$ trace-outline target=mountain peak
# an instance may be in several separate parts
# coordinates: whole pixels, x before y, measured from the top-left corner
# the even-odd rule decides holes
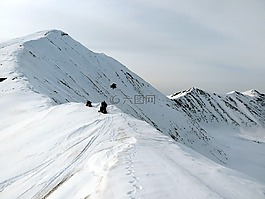
[[[189,94],[197,94],[204,95],[208,92],[206,92],[199,88],[195,87],[193,87],[189,88],[189,89],[178,92],[175,93],[169,96],[171,98],[176,98]]]
[[[261,94],[259,91],[255,89],[253,89],[243,92],[244,95],[255,96],[260,96],[265,94]]]
[[[52,30],[46,30],[37,32],[27,36],[20,38],[25,42],[35,40],[37,40],[43,38],[47,38],[51,39],[54,38],[58,38],[68,36],[68,34],[60,30],[54,29],[50,29]]]
[[[0,43],[0,49],[1,49],[6,52],[7,51],[12,53],[20,49],[25,43],[42,39],[42,38],[46,38],[50,40],[52,40],[68,36],[68,34],[60,30],[52,29],[53,30],[48,30],[36,32],[37,33],[30,34],[26,36],[20,37]]]
[[[201,89],[196,87],[193,87],[189,89],[188,88],[187,93],[192,93],[205,94],[206,92]]]
[[[44,36],[50,35],[53,34],[51,35],[62,36],[68,36],[68,34],[60,30],[55,29],[51,29],[53,30],[43,31],[45,32]]]

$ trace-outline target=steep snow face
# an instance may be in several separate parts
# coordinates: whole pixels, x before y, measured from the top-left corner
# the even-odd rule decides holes
[[[175,106],[175,102],[169,99],[155,89],[149,84],[115,60],[105,55],[92,52],[74,40],[64,32],[53,30],[41,32],[25,37],[17,39],[1,44],[0,49],[2,53],[2,67],[3,71],[10,71],[3,73],[5,77],[14,81],[23,81],[23,89],[28,89],[46,96],[53,101],[54,104],[61,104],[67,102],[85,102],[89,100],[93,102],[106,101],[110,104],[114,104],[124,112],[147,122],[165,134],[170,135],[176,140],[194,149],[200,153],[218,162],[226,163],[226,158],[225,153],[215,140],[211,137],[200,127],[196,121],[191,120],[185,112]],[[109,88],[114,83],[116,84],[116,88]]]
[[[209,93],[197,88],[191,88],[189,90],[177,93],[169,97],[176,102],[177,107],[187,113],[192,120],[196,120],[208,134],[218,140],[225,150],[227,157],[226,165],[231,168],[238,170],[263,181],[265,180],[265,172],[264,174],[265,163],[264,159],[265,155],[265,95],[253,90],[242,93],[235,91],[224,95],[220,95],[213,93]]]

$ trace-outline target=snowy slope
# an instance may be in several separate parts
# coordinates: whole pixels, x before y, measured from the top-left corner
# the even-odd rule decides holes
[[[252,90],[242,93],[235,91],[224,95],[220,95],[215,93],[209,93],[197,88],[193,88],[177,93],[168,97],[176,102],[176,106],[184,111],[192,120],[196,120],[202,128],[206,130],[209,135],[215,138],[226,152],[227,157],[226,166],[238,170],[263,181],[265,181],[265,171],[264,173],[265,164],[265,95],[255,90]]]
[[[187,114],[180,109],[176,108],[175,103],[159,92],[149,84],[115,60],[103,54],[94,53],[86,48],[62,31],[53,30],[51,31],[45,31],[7,42],[0,45],[0,52],[2,52],[2,67],[5,72],[12,64],[13,68],[8,74],[3,73],[4,77],[18,81],[24,81],[28,88],[35,92],[43,94],[53,100],[54,104],[61,104],[67,102],[81,102],[85,103],[87,99],[93,102],[99,102],[105,100],[110,104],[114,104],[124,112],[147,122],[157,129],[167,135],[173,135],[175,139],[189,147],[217,162],[225,163],[227,158],[221,146],[200,127],[197,122],[190,119]],[[111,83],[117,83],[117,89],[110,89]]]
[[[115,198],[148,198],[152,199],[171,198],[264,198],[265,194],[265,184],[238,172],[226,168],[200,155],[194,151],[174,141],[169,137],[162,134],[145,122],[137,120],[122,112],[114,106],[108,106],[108,115],[103,115],[97,112],[99,104],[94,103],[92,108],[85,107],[83,103],[67,103],[59,105],[52,105],[50,100],[45,96],[35,93],[30,90],[21,90],[21,82],[15,82],[11,80],[6,80],[0,84],[1,93],[0,102],[1,108],[0,117],[6,120],[0,120],[0,163],[1,172],[0,179],[0,198],[9,199],[23,199],[36,198],[59,199],[100,198],[104,199]]]

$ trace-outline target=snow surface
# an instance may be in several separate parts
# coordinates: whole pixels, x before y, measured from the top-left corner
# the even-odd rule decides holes
[[[0,152],[1,172],[0,179],[0,198],[112,198],[240,198],[265,198],[265,185],[242,174],[226,168],[202,156],[181,144],[177,143],[167,136],[162,134],[146,123],[135,119],[123,113],[113,105],[108,108],[109,114],[103,115],[97,112],[99,105],[94,103],[92,108],[88,108],[79,103],[69,103],[53,106],[46,103],[34,104],[29,99],[41,97],[35,94],[23,96],[19,93],[16,97],[20,105],[12,104],[6,106],[5,114],[1,113],[1,118],[12,118],[13,122],[8,124],[1,121],[1,127],[4,123],[5,127],[0,129],[1,141]],[[13,99],[9,96],[1,97],[1,104],[8,99]],[[15,105],[14,109],[9,110],[9,106]]]
[[[46,40],[50,32],[41,32],[27,37],[0,44],[0,77],[8,77],[0,83],[0,142],[0,198],[6,199],[53,198],[85,199],[92,198],[171,198],[265,198],[265,192],[263,144],[249,141],[249,137],[254,138],[248,131],[242,132],[241,150],[243,146],[250,148],[255,144],[260,147],[251,150],[252,165],[257,165],[256,174],[260,174],[260,178],[253,174],[243,171],[239,171],[243,164],[248,162],[239,161],[237,166],[233,169],[228,168],[229,162],[234,160],[238,154],[230,150],[226,164],[217,163],[208,158],[212,147],[221,147],[228,148],[239,143],[237,137],[223,146],[230,137],[226,137],[229,133],[220,133],[219,129],[201,125],[215,137],[212,141],[192,144],[193,148],[198,148],[200,153],[205,153],[206,157],[184,145],[163,134],[146,122],[135,119],[131,109],[135,110],[137,116],[145,120],[144,113],[150,115],[157,113],[151,109],[161,106],[161,112],[156,114],[157,119],[154,123],[163,127],[162,122],[168,125],[165,119],[161,119],[160,114],[166,114],[168,110],[169,117],[177,116],[177,127],[182,126],[188,128],[190,124],[199,125],[196,120],[192,121],[184,111],[174,109],[173,101],[162,96],[148,84],[129,71],[131,75],[141,83],[143,88],[135,88],[136,84],[125,83],[122,90],[114,90],[121,99],[117,92],[127,92],[132,95],[136,91],[156,94],[160,102],[152,107],[128,104],[109,105],[107,115],[98,113],[100,96],[110,92],[106,87],[111,81],[107,82],[95,74],[91,74],[92,82],[106,92],[98,94],[87,84],[88,89],[83,91],[83,83],[79,88],[74,87],[86,80],[80,80],[81,76],[72,77],[75,73],[79,73],[80,67],[69,71],[65,58],[69,53],[64,56],[51,48],[43,46],[46,42],[38,43],[42,39]],[[58,53],[55,62],[63,62],[60,67],[62,71],[52,70],[50,65],[52,58],[46,49],[53,54]],[[95,102],[92,108],[85,107],[83,102],[89,96]],[[65,33],[55,30],[56,36],[69,37]],[[72,83],[70,87],[75,89],[72,94],[66,87],[72,81],[77,83]],[[261,132],[254,135],[260,138],[265,135]],[[114,70],[120,71],[121,66],[116,64]],[[57,49],[63,49],[65,45],[57,45]],[[110,71],[105,68],[105,75],[109,76]],[[38,56],[37,52],[44,50],[42,56]],[[74,63],[78,62],[76,56],[72,56]],[[102,63],[106,62],[107,58],[103,55]],[[96,71],[82,69],[87,73]],[[25,51],[27,44],[31,51]],[[79,47],[77,53],[85,49]],[[70,75],[74,80],[66,80]],[[172,103],[169,107],[162,103]],[[93,95],[86,95],[87,90]],[[91,51],[91,57],[100,55],[94,55]],[[59,80],[65,80],[63,85]],[[120,81],[127,81],[123,77]],[[181,134],[183,137],[188,131]],[[128,71],[124,66],[123,71]],[[197,140],[195,135],[193,142]],[[44,60],[46,56],[46,65]]]

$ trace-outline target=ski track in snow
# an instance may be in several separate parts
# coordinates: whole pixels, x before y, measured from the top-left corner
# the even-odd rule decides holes
[[[97,147],[94,145],[100,145],[102,141],[102,138],[104,143],[107,136],[109,141],[114,143],[111,146],[100,150],[96,153],[105,152],[108,157],[113,156],[117,153],[115,148],[117,147],[119,153],[125,148],[132,146],[126,143],[134,142],[132,138],[124,132],[125,130],[120,129],[121,133],[117,133],[113,128],[113,116],[109,115],[103,116],[97,113],[96,113],[100,118],[92,122],[84,125],[64,136],[59,136],[60,138],[49,150],[53,154],[42,161],[45,162],[28,171],[6,180],[0,183],[1,188],[1,192],[10,186],[25,180],[31,181],[35,180],[40,181],[25,190],[18,198],[25,198],[31,191],[38,190],[32,198],[48,198],[67,181],[71,179],[80,168],[80,165],[85,164],[86,160],[89,156],[93,155],[93,150]],[[55,170],[49,178],[49,173],[43,178],[47,178],[47,180],[41,179],[36,179],[37,174],[45,173],[56,166],[60,160],[65,158],[67,153],[72,155],[69,156],[66,164],[61,165],[59,169]],[[70,143],[64,145],[64,149],[58,151],[58,147],[63,144],[63,140]],[[76,149],[77,147],[80,152],[72,154],[71,153]],[[28,125],[22,125],[23,128],[30,126]],[[41,120],[46,121],[41,116]],[[51,110],[49,114],[53,114]],[[123,116],[121,120],[125,120]],[[126,147],[122,145],[129,145]],[[116,147],[115,144],[119,144]],[[30,121],[31,123],[35,121]],[[97,142],[97,144],[93,143]]]
[[[98,138],[100,136],[106,135],[108,133],[108,129],[111,127],[112,123],[112,117],[107,117],[102,121],[98,121],[93,122],[95,123],[100,127],[93,134],[88,137],[86,137],[78,142],[73,144],[70,148],[65,151],[66,152],[73,147],[83,142],[88,142],[78,155],[72,160],[70,164],[59,173],[51,180],[48,183],[34,198],[39,198],[39,196],[43,194],[40,193],[46,192],[47,193],[46,189],[55,181],[59,178],[61,179],[62,177],[63,175],[63,179],[58,183],[57,187],[49,188],[50,192],[43,197],[45,198],[47,197],[60,186],[63,182],[68,180],[73,174],[74,176],[74,169],[73,169],[75,165],[82,164],[77,162],[83,160],[79,160],[84,157],[82,156],[88,157],[91,152],[90,148],[92,145]],[[87,125],[86,128],[89,128],[89,125]],[[86,129],[84,128],[81,130],[83,131]],[[73,135],[72,133],[70,136],[72,137]],[[67,173],[66,175],[64,174],[66,171]],[[67,172],[67,170],[71,170],[69,171]],[[55,157],[58,158],[58,157],[59,156]],[[73,133],[75,134],[76,132]],[[69,135],[68,137],[69,140]]]
[[[227,170],[193,152],[189,148],[188,152],[181,151],[187,148],[180,147],[170,138],[161,134],[145,123],[118,112],[114,107],[109,107],[109,114],[105,115],[97,113],[98,107],[88,108],[81,104],[72,103],[58,106],[47,112],[54,119],[65,115],[64,121],[59,122],[55,126],[57,136],[55,140],[46,141],[47,149],[36,153],[50,153],[42,159],[30,154],[24,154],[25,158],[32,160],[32,165],[43,162],[34,167],[17,175],[1,181],[0,198],[8,198],[31,199],[44,198],[50,199],[59,198],[109,198],[113,193],[116,198],[153,198],[187,198],[191,193],[194,198],[236,198],[229,188],[218,187],[219,183],[204,179],[215,176],[217,181],[221,181],[234,174],[227,174]],[[254,189],[261,194],[265,193],[265,186],[252,183],[244,185],[247,181],[239,175],[241,179],[241,184],[231,178],[229,182],[238,189]],[[38,121],[51,122],[48,115],[44,117],[37,117],[35,122],[31,120],[32,125],[21,125],[22,129],[27,129],[35,133],[39,130]],[[198,197],[193,192],[189,193],[189,185],[197,192]],[[114,175],[117,180],[109,181]],[[70,122],[65,126],[60,125],[65,122]],[[72,121],[73,118],[79,118],[79,121]],[[178,192],[174,194],[174,185]],[[263,198],[260,194],[255,198]],[[4,197],[10,194],[14,197]],[[220,171],[223,175],[219,174],[215,171]],[[42,116],[46,114],[39,112]]]

